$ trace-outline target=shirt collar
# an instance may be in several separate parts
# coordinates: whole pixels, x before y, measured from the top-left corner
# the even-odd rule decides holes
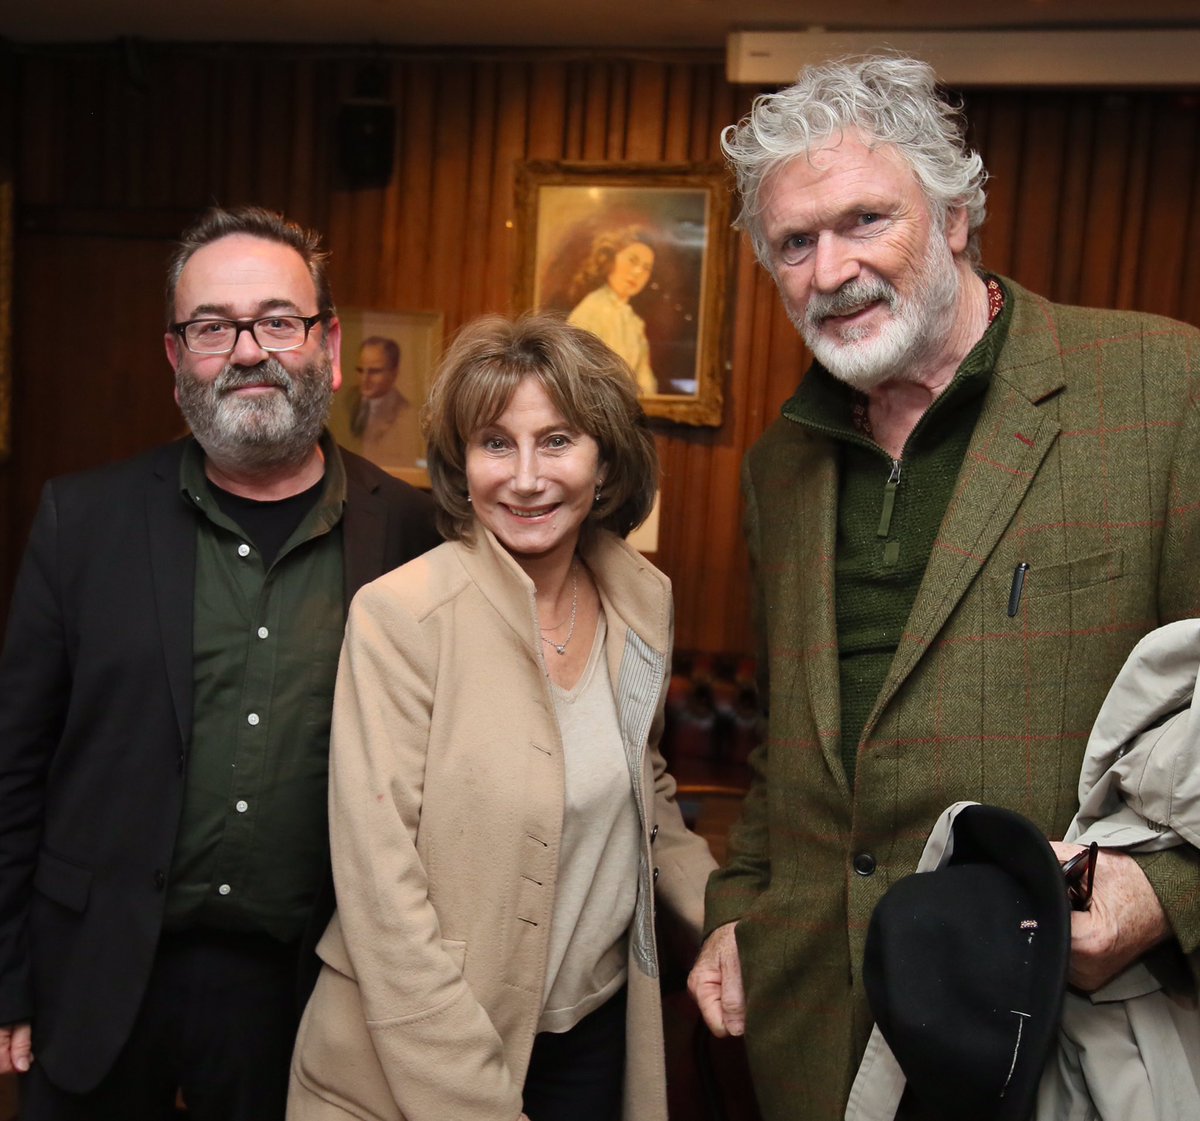
[[[330,528],[340,520],[345,502],[347,486],[345,468],[339,449],[329,431],[324,429],[318,442],[324,457],[324,472],[322,478],[322,488],[316,504],[306,520],[313,519],[314,528]],[[212,520],[223,518],[210,491],[205,468],[205,454],[195,437],[190,437],[186,443],[180,465],[180,482],[181,496],[188,506],[202,511]]]

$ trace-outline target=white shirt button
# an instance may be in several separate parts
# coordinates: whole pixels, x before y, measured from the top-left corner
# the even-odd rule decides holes
[[[261,639],[266,639],[269,634],[268,628],[264,626],[260,626],[257,630],[257,636]]]
[[[226,883],[219,885],[218,893],[223,896],[229,895],[231,891],[230,885]]]
[[[244,813],[248,810],[248,801],[244,800],[238,800],[235,805],[237,812]]]
[[[252,726],[257,726],[261,720],[258,714],[251,712],[247,717],[248,724]]]
[[[245,558],[249,554],[251,550],[249,545],[245,543],[241,543],[238,547],[238,555]]]

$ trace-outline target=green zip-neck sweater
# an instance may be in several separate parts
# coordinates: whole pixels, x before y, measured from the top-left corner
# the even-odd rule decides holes
[[[840,442],[835,589],[839,663],[841,756],[849,783],[853,788],[859,740],[889,668],[923,576],[1011,318],[1012,299],[1006,290],[1003,307],[909,436],[900,459],[894,460],[854,423],[855,404],[862,397],[815,362],[794,396],[783,405],[784,417]]]

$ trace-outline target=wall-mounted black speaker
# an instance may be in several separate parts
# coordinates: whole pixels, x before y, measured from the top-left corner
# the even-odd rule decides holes
[[[338,167],[345,185],[353,189],[385,187],[389,182],[393,172],[396,115],[394,106],[384,103],[347,102],[340,107],[337,117],[337,147]]]

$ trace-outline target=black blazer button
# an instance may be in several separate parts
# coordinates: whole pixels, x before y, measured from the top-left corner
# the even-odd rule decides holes
[[[852,862],[854,870],[859,876],[867,877],[873,874],[876,869],[876,861],[873,855],[867,852],[862,852],[855,855]]]
[[[166,881],[166,877],[164,871],[158,868],[154,873],[154,886],[156,890],[160,891],[164,889]]]

